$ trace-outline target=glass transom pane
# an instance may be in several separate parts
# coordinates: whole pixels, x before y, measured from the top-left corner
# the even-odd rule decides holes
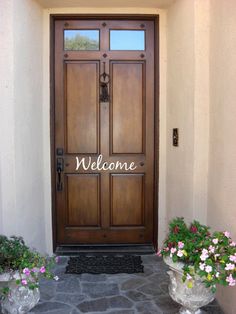
[[[64,50],[99,50],[99,30],[64,30]]]
[[[137,30],[110,30],[110,50],[145,50],[145,31]]]

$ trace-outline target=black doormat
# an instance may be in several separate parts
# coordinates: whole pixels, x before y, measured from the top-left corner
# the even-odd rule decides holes
[[[127,273],[131,274],[132,273],[144,273],[144,266],[142,265],[142,261],[140,256],[130,255],[116,256],[118,255],[98,256],[84,256],[82,255],[77,257],[70,257],[68,264],[66,268],[66,273],[73,274],[80,274],[84,273],[97,274],[108,274]]]

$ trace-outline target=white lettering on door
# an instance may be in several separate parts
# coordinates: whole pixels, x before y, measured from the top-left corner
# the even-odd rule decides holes
[[[79,159],[79,157],[76,157],[76,171],[78,171],[80,167],[80,166],[85,170],[89,170],[89,168],[94,171],[95,170],[101,171],[102,170],[119,170],[132,171],[136,169],[137,167],[134,162],[131,162],[129,165],[127,162],[123,162],[123,163],[119,161],[115,162],[109,162],[111,163],[105,162],[103,162],[103,156],[101,155],[99,155],[97,159],[97,161],[93,162],[91,157],[88,157],[88,160],[86,164],[85,156],[84,158]]]

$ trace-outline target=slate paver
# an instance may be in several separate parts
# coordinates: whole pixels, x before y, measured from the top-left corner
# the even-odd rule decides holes
[[[112,275],[106,274],[97,275],[89,274],[73,275],[69,274],[65,274],[65,269],[68,259],[67,257],[61,257],[59,263],[55,269],[55,273],[61,278],[57,281],[48,281],[42,280],[40,286],[41,298],[40,302],[35,308],[31,310],[31,314],[35,313],[56,314],[77,314],[81,313],[98,314],[155,314],[176,314],[180,306],[172,300],[168,294],[168,286],[169,278],[166,272],[167,268],[160,258],[154,255],[147,255],[142,257],[144,268],[144,273],[136,274],[116,274]],[[209,314],[224,314],[215,300],[203,309]]]
[[[108,296],[119,295],[119,292],[118,285],[113,283],[106,283],[100,282],[102,283],[82,283],[82,290],[83,294],[86,294],[92,298],[96,298],[104,296]]]

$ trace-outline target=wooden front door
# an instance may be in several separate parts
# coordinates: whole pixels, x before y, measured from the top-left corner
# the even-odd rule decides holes
[[[154,228],[154,113],[154,20],[72,20],[55,20],[55,63],[54,67],[55,93],[54,135],[55,179],[54,186],[55,196],[56,245],[88,244],[153,244]]]

